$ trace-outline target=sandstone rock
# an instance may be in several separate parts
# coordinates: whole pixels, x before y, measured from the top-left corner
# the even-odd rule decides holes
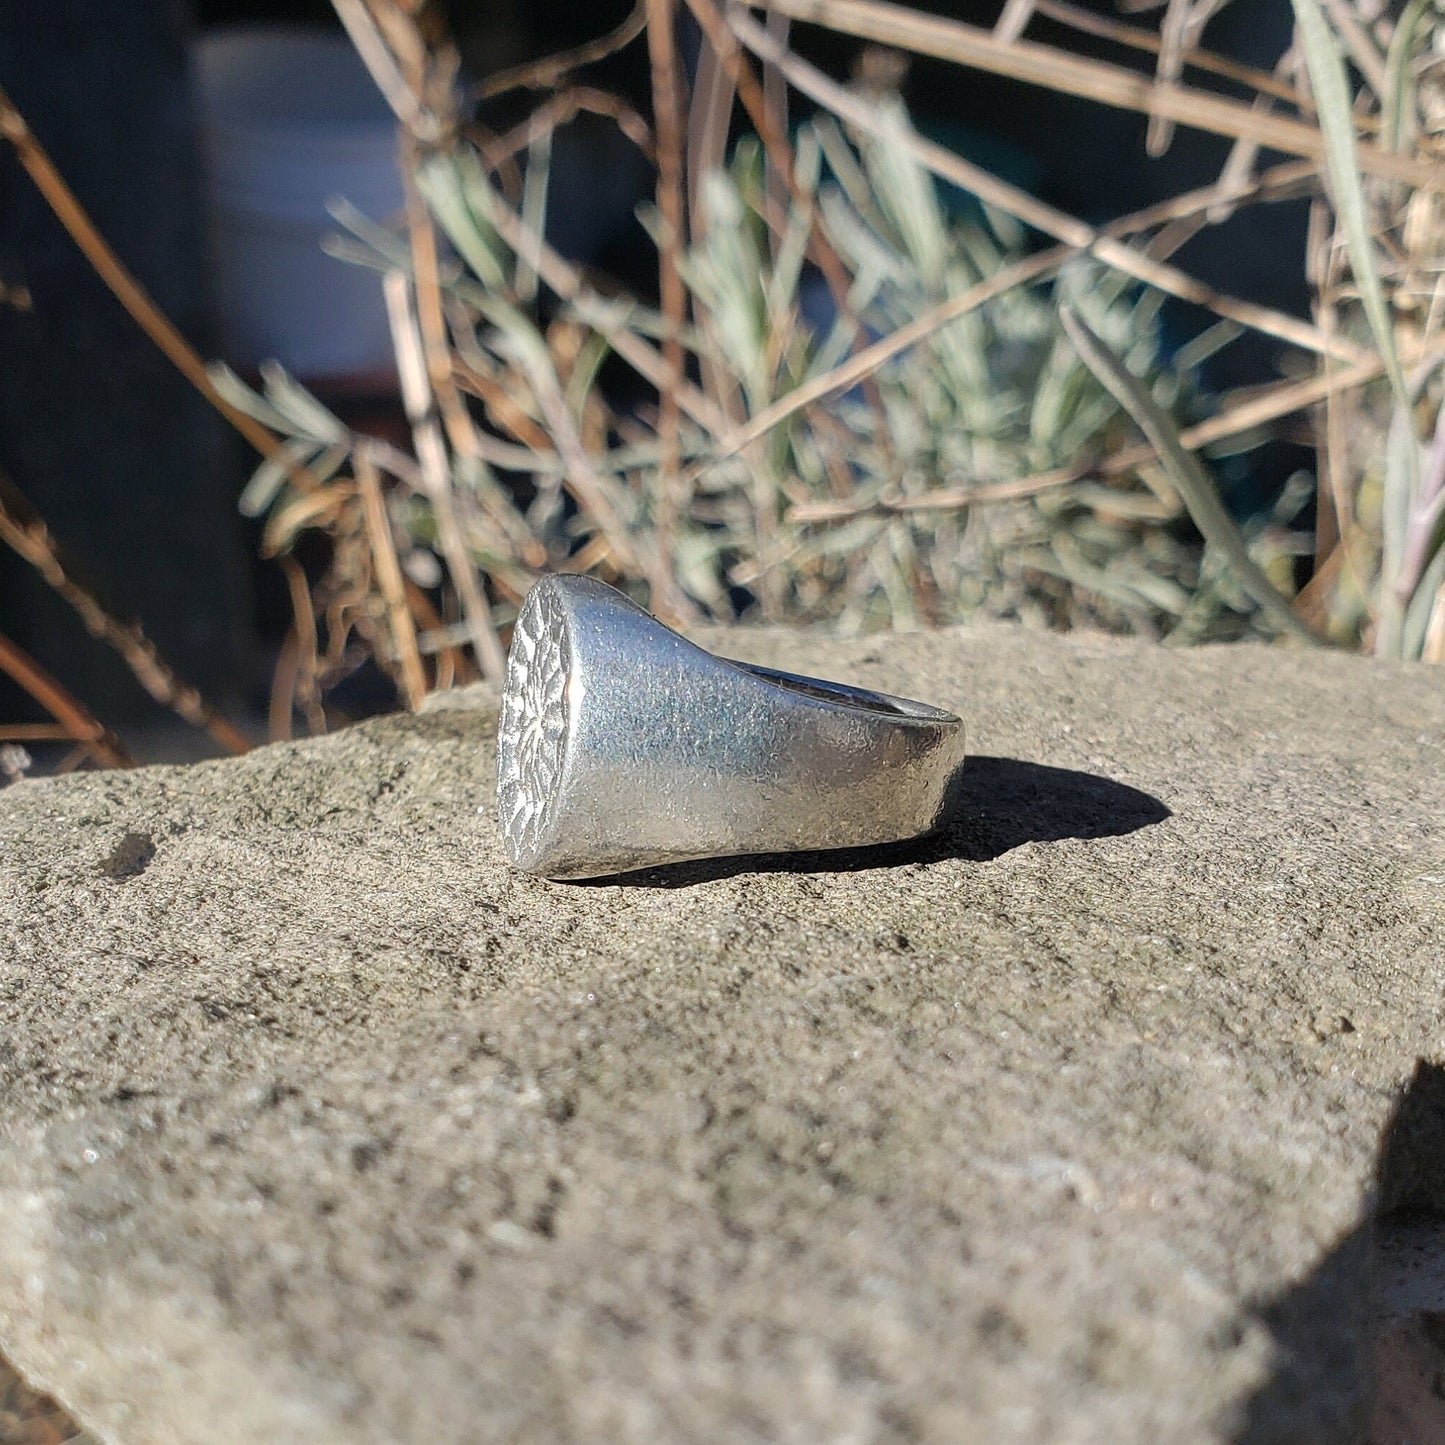
[[[925,698],[963,712],[974,742],[958,817],[938,842],[836,858],[720,862],[614,885],[554,885],[505,868],[492,814],[494,704],[487,694],[226,762],[20,783],[0,793],[0,1352],[112,1442],[774,1441],[1351,1441],[1368,1421],[1368,1218],[1377,1207],[1445,1208],[1445,677],[1341,656],[1243,648],[1182,653],[994,628],[841,643],[781,632],[729,634],[732,654]]]

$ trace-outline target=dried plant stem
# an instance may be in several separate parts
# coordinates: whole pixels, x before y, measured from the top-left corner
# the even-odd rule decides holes
[[[400,673],[403,694],[410,709],[416,712],[427,695],[427,681],[418,649],[415,625],[407,603],[405,583],[397,555],[378,468],[364,445],[357,447],[353,460],[377,582],[386,606],[394,659]]]
[[[1110,223],[1103,228],[1107,234],[1115,236],[1134,234],[1179,220],[1210,214],[1219,201],[1219,183],[1215,181],[1206,186],[1182,193]],[[1310,161],[1293,160],[1278,164],[1244,182],[1242,188],[1231,195],[1234,202],[1267,203],[1299,198],[1309,194],[1319,175],[1320,166]]]
[[[118,739],[57,681],[16,644],[0,633],[0,670],[9,676],[54,718],[63,730],[64,738],[77,742],[102,766],[123,767],[133,766],[133,760]]]
[[[703,211],[702,186],[705,175],[724,166],[736,87],[715,46],[709,42],[701,48],[688,119],[687,171],[690,232],[694,245],[700,244],[706,233],[706,218]]]
[[[403,143],[407,225],[413,272],[413,292],[428,386],[452,448],[459,457],[481,462],[482,448],[476,425],[459,390],[448,337],[440,278],[436,228],[414,181],[420,158],[414,138],[406,134]],[[525,557],[535,561],[545,554],[524,518],[501,488],[489,487],[481,491],[480,504],[503,541],[495,550],[505,552],[509,542]],[[373,452],[373,461],[383,461]]]
[[[515,446],[478,433],[479,453],[503,468],[520,471],[534,469],[554,452],[552,442],[545,429],[528,415],[502,381],[481,371],[464,354],[454,358],[454,372],[460,387],[482,401],[492,422],[513,436],[521,445]]]
[[[299,706],[311,734],[320,735],[328,730],[320,691],[316,620],[309,587],[302,565],[292,555],[281,553],[277,559],[287,583],[293,614],[293,626],[290,642],[278,663],[276,684],[272,686],[271,735],[274,741],[291,737],[290,720],[293,709]],[[285,726],[277,730],[277,715],[285,719]]]
[[[414,184],[407,184],[406,216],[413,267],[413,294],[428,383],[453,449],[462,455],[475,455],[472,419],[458,391],[452,369],[439,275],[436,233],[431,216]],[[408,136],[402,166],[408,178],[415,175],[419,159],[417,147]]]
[[[1282,116],[1256,113],[1250,105],[1184,86],[1161,84],[1121,67],[1060,52],[1052,47],[1022,40],[1000,45],[990,32],[964,23],[918,13],[882,0],[768,0],[768,6],[800,21],[1121,108],[1162,117],[1190,127],[1232,137],[1252,139],[1271,149],[1323,161],[1326,147],[1318,127]],[[1359,145],[1358,162],[1364,171],[1434,190],[1445,189],[1445,165],[1389,152],[1375,145]]]
[[[1387,92],[1387,78],[1384,58],[1356,16],[1354,0],[1325,0],[1325,8],[1351,60],[1376,96],[1382,98]]]
[[[297,699],[301,661],[300,624],[293,614],[293,627],[282,642],[273,673],[268,712],[268,737],[271,742],[287,741],[293,736],[292,725]]]
[[[1316,527],[1317,567],[1329,558],[1335,545],[1348,529],[1342,495],[1344,460],[1347,454],[1340,412],[1340,397],[1346,393],[1336,389],[1327,398],[1320,424],[1317,428],[1317,470]],[[1333,333],[1338,327],[1338,314],[1328,277],[1330,217],[1323,200],[1316,200],[1310,208],[1306,245],[1308,270],[1314,283],[1316,320],[1327,333]]]
[[[251,743],[189,684],[176,674],[138,624],[120,620],[111,613],[88,586],[78,580],[75,565],[51,535],[45,522],[12,480],[0,472],[0,538],[33,567],[47,583],[79,616],[90,634],[117,651],[148,695],[189,723],[207,732],[223,749],[238,754],[248,751]]]
[[[623,324],[627,308],[592,291],[584,282],[578,269],[565,259],[541,237],[529,229],[518,214],[495,196],[488,215],[503,241],[516,253],[527,249],[541,279],[558,297],[572,305],[581,319],[605,337],[612,349],[660,393],[671,378],[666,363],[657,349]],[[675,390],[680,407],[698,425],[713,435],[724,435],[731,431],[730,423],[713,401],[686,379]]]
[[[108,288],[153,343],[210,404],[264,457],[286,456],[281,444],[263,425],[228,402],[213,385],[205,363],[115,255],[4,91],[0,88],[0,130],[54,214]],[[299,489],[310,490],[317,484],[305,468],[288,459],[287,474]]]
[[[1217,180],[1218,199],[1208,212],[1208,219],[1211,224],[1220,224],[1232,215],[1237,205],[1237,198],[1246,187],[1258,159],[1259,149],[1257,142],[1247,139],[1236,139]],[[1293,66],[1295,58],[1294,48],[1290,47],[1276,64],[1276,74],[1287,73]],[[1253,105],[1257,111],[1268,111],[1276,100],[1272,94],[1261,92],[1254,98]]]
[[[696,474],[735,456],[802,409],[853,387],[894,357],[932,335],[945,326],[1016,286],[1037,280],[1057,269],[1076,250],[1068,247],[1056,247],[1012,264],[939,304],[859,352],[830,371],[799,386],[755,414],[730,436],[724,436],[714,453],[695,466]]]
[[[659,395],[659,439],[661,448],[656,517],[659,575],[665,586],[659,601],[675,613],[678,607],[677,586],[672,577],[670,563],[678,520],[687,503],[681,473],[681,414],[676,390],[683,376],[684,352],[681,336],[687,317],[687,297],[678,258],[685,244],[682,111],[674,30],[675,0],[646,0],[647,32],[658,159],[656,196],[662,231],[658,246],[660,299],[668,330],[661,350],[670,381]]]
[[[686,165],[687,169],[689,232],[693,246],[699,247],[707,240],[708,218],[704,201],[704,182],[706,177],[725,168],[736,89],[732,74],[711,42],[701,45],[689,109]],[[700,348],[698,360],[702,384],[735,423],[742,418],[742,400],[736,386],[712,348]],[[739,0],[724,0],[733,5]]]
[[[408,278],[397,270],[385,274],[384,292],[397,360],[404,407],[410,422],[425,492],[433,507],[440,547],[467,620],[472,643],[484,676],[500,679],[505,671],[505,656],[492,621],[491,612],[458,523],[445,443],[433,409],[421,338],[413,312]]]
[[[791,526],[844,521],[867,515],[904,515],[961,510],[977,505],[1008,500],[1020,500],[1078,482],[1089,475],[1104,471],[1103,465],[1081,464],[1058,468],[1007,481],[907,494],[886,494],[865,500],[841,498],[798,503],[789,510],[786,519]]]
[[[73,741],[70,729],[63,723],[14,724],[0,725],[0,742],[30,742]]]
[[[1008,266],[990,278],[945,301],[891,333],[828,372],[809,381],[754,415],[745,425],[722,437],[717,449],[694,468],[695,475],[734,456],[796,413],[830,396],[844,392],[895,357],[950,323],[1008,290],[1046,277],[1079,253],[1075,247],[1057,246]],[[1111,235],[1123,235],[1207,209],[1216,196],[1212,185],[1112,222],[1105,229]],[[1253,194],[1292,194],[1303,176],[1313,173],[1313,166],[1303,169],[1296,162],[1275,168],[1257,181]],[[1356,363],[1353,370],[1365,369],[1370,377],[1381,373],[1369,360]]]
[[[787,84],[775,67],[764,65],[762,83],[764,106],[770,130],[775,134],[787,137],[789,133],[789,101]],[[793,178],[792,149],[790,145],[782,152],[787,164],[781,168],[770,154],[767,160],[767,194],[772,205],[781,211],[785,210],[791,198],[797,196],[798,189]],[[779,12],[768,12],[767,29],[779,43],[786,45],[790,32],[790,21]],[[774,258],[778,253],[780,238],[776,230],[772,235]]]
[[[767,92],[752,72],[730,22],[746,18],[741,5],[730,6],[727,20],[712,0],[686,0],[716,59],[723,67],[765,149],[772,172],[781,183],[793,205],[809,216],[811,251],[827,284],[835,308],[851,324],[850,352],[856,357],[864,347],[865,328],[858,321],[850,301],[851,277],[823,227],[810,198],[804,195],[797,181],[788,137],[778,118],[778,105],[770,104]],[[888,465],[893,466],[891,438],[882,399],[870,371],[862,379],[865,395],[874,417],[876,434]],[[772,568],[764,569],[763,598],[770,608],[778,601],[778,583]],[[764,548],[776,547],[775,526],[771,514],[758,518]],[[769,29],[766,33],[770,47],[786,52],[785,30]],[[771,74],[780,81],[786,78],[781,69],[773,66]],[[769,22],[785,23],[782,17],[769,15]]]
[[[810,245],[839,311],[852,319],[848,300],[851,278],[814,212],[814,208],[797,183],[791,159],[791,147],[763,88],[745,60],[736,30],[739,23],[764,36],[767,44],[757,52],[765,59],[790,54],[780,37],[755,25],[739,7],[731,8],[726,20],[711,0],[686,0],[709,45],[730,78],[738,96],[793,204],[806,209],[811,218]],[[875,413],[881,417],[881,402],[873,398]],[[778,66],[778,73],[786,77],[786,71]],[[855,330],[860,336],[863,328],[855,325]]]
[[[488,99],[514,89],[555,85],[571,71],[596,62],[625,47],[641,35],[647,23],[646,0],[639,0],[632,11],[618,26],[600,38],[542,59],[496,73],[477,87],[480,98]]]
[[[347,33],[381,93],[405,129],[413,136],[435,141],[440,131],[438,119],[427,112],[422,105],[416,89],[409,82],[364,0],[332,0],[333,6]]]
[[[1055,239],[1174,296],[1317,354],[1326,351],[1347,360],[1360,360],[1365,350],[1339,337],[1326,337],[1317,327],[1282,312],[1218,292],[1177,267],[1165,264],[1049,205],[910,130],[889,124],[876,108],[778,44],[752,19],[740,14],[732,17],[733,30],[748,48],[770,60],[796,87],[854,127],[901,146],[926,168],[975,194],[986,204],[996,206]]]
[[[606,117],[651,161],[656,162],[656,149],[650,127],[636,110],[609,92],[583,85],[575,85],[543,103],[509,131],[478,147],[484,163],[489,170],[499,170],[519,153],[528,149],[583,112]]]
[[[887,495],[862,501],[844,499],[801,503],[789,510],[787,521],[795,524],[844,521],[873,512],[901,514],[956,510],[980,503],[1026,497],[1076,482],[1087,476],[1115,477],[1125,475],[1158,459],[1151,445],[1139,445],[1121,449],[1093,462],[1059,468],[1008,481],[902,495]],[[1324,372],[1305,381],[1278,384],[1222,410],[1219,414],[1179,433],[1179,442],[1191,452],[1243,434],[1270,422],[1302,410],[1380,377],[1384,369],[1378,358],[1369,358],[1345,369]],[[1445,354],[1445,346],[1433,354]]]
[[[1252,557],[1238,525],[1223,504],[1216,486],[1192,452],[1183,445],[1172,422],[1119,358],[1071,307],[1061,309],[1062,324],[1082,358],[1149,440],[1201,534],[1224,558],[1237,581],[1278,630],[1306,643],[1319,641]]]
[[[445,625],[428,595],[408,578],[406,585],[408,604],[412,615],[425,631],[417,636],[417,644],[419,653],[436,657],[435,689],[440,692],[456,684],[477,681],[479,674],[475,666],[466,656],[462,647],[451,642],[437,641],[437,635],[443,632]]]
[[[474,647],[484,674],[499,676],[505,665],[485,595],[466,550],[465,537],[473,536],[491,555],[539,560],[543,549],[511,499],[487,474],[478,431],[460,393],[451,358],[434,223],[415,180],[431,147],[457,132],[455,74],[458,58],[450,44],[428,44],[417,23],[417,7],[384,0],[336,0],[336,6],[365,64],[402,123],[401,141],[412,286],[385,284],[400,381],[419,461],[415,485],[431,500],[442,550],[474,635]],[[458,460],[459,477],[472,485],[456,485],[437,414]],[[380,448],[373,448],[370,461],[388,467]]]
[[[1036,8],[1037,0],[1007,0],[993,30],[994,38],[1004,44],[1012,43],[1020,38],[1026,30]]]
[[[1159,36],[1150,31],[1129,25],[1060,0],[1034,0],[1037,13],[1082,32],[1102,37],[1156,55],[1163,49]],[[1225,77],[1303,109],[1300,94],[1276,76],[1226,57],[1192,47],[1184,49],[1183,58],[1186,66]]]
[[[631,569],[648,581],[653,608],[663,620],[677,625],[699,621],[697,610],[676,585],[664,562],[650,549],[644,550],[618,511],[579,432],[549,356],[524,354],[522,361],[563,464],[563,483],[576,499],[584,514],[595,522],[617,566]]]
[[[1217,7],[1217,0],[1166,0],[1165,11],[1160,27],[1155,80],[1168,85],[1177,84],[1183,72],[1183,53],[1197,38],[1203,24],[1201,14]],[[1164,154],[1172,140],[1173,124],[1168,118],[1151,112],[1146,134],[1146,151],[1149,156],[1156,158]]]
[[[1327,623],[1331,595],[1335,593],[1343,576],[1347,574],[1373,626],[1377,620],[1377,609],[1356,547],[1357,529],[1353,523],[1355,501],[1349,484],[1346,409],[1354,406],[1349,385],[1331,384],[1316,422],[1317,489],[1315,573],[1297,600],[1297,610],[1322,630]],[[1335,249],[1333,215],[1324,199],[1316,196],[1310,208],[1306,247],[1306,276],[1315,295],[1315,313],[1319,326],[1329,334],[1339,327],[1338,303],[1344,248]],[[1323,379],[1337,383],[1328,360],[1323,365]],[[1386,366],[1381,358],[1375,373],[1383,376]],[[1434,328],[1427,328],[1425,335],[1436,334]]]
[[[762,142],[767,160],[769,192],[781,185],[791,202],[809,216],[811,247],[841,314],[849,315],[849,280],[846,270],[823,230],[810,200],[802,194],[793,169],[791,149],[784,129],[778,124],[777,106],[770,104],[766,90],[754,74],[727,22],[711,0],[686,0],[707,41],[709,52],[723,71]],[[779,554],[777,510],[767,501],[764,474],[759,468],[754,522],[759,550],[766,558]],[[775,568],[765,564],[758,571],[758,595],[764,618],[776,617],[782,601],[782,584]],[[869,401],[878,420],[877,435],[887,437],[881,404],[869,377]],[[855,353],[861,345],[862,328],[855,323],[852,349]],[[775,244],[779,227],[769,227]],[[700,187],[704,176],[694,175],[694,184]],[[725,117],[719,141],[725,142]]]

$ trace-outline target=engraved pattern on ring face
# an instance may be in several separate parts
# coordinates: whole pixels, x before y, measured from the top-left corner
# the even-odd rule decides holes
[[[518,617],[510,650],[498,735],[498,803],[505,840],[514,861],[523,860],[534,852],[554,812],[567,741],[568,719],[566,688],[571,656],[560,607],[545,591],[535,592]]]

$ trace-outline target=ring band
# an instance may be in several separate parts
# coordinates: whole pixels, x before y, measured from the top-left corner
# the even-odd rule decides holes
[[[952,778],[964,759],[964,728],[958,716],[925,703],[716,657],[672,631],[615,589],[593,578],[555,574],[535,584],[522,606],[511,643],[498,734],[498,806],[506,852],[517,867],[557,880],[596,877],[702,858],[876,845],[922,836],[939,824]]]

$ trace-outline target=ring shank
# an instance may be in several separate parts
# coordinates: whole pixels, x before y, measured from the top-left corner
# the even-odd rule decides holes
[[[964,728],[955,714],[908,699],[714,656],[659,623],[621,594],[591,578],[552,577],[536,585],[523,607],[509,664],[499,748],[499,790],[507,849],[516,865],[552,878],[596,877],[699,858],[864,846],[915,837],[936,826],[953,775],[964,757]]]
[[[842,706],[850,707],[896,719],[907,719],[939,725],[962,724],[957,714],[918,701],[854,686],[791,673],[756,664],[718,657],[717,660],[742,669],[756,676],[797,693]]]

